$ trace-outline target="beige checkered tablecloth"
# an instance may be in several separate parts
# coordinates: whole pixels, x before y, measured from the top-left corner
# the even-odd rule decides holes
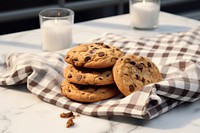
[[[30,92],[34,94],[44,101],[85,115],[100,116],[108,116],[112,115],[121,116],[127,116],[144,119],[151,119],[185,102],[194,102],[200,98],[200,27],[184,32],[169,34],[161,34],[154,37],[150,37],[134,39],[130,37],[126,37],[112,33],[108,33],[94,40],[96,42],[102,42],[120,47],[122,51],[128,54],[134,54],[148,57],[157,65],[163,76],[163,81],[153,84],[147,85],[139,91],[133,93],[126,97],[119,95],[113,98],[99,102],[86,104],[72,101],[61,95],[60,84],[63,79],[63,70],[67,64],[64,61],[64,56],[67,50],[57,52],[35,53],[12,53],[6,56],[4,63],[0,64],[0,85],[4,86],[20,84],[25,84]]]

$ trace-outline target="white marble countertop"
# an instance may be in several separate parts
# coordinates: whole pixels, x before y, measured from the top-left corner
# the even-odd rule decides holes
[[[168,112],[151,120],[141,120],[133,118],[123,117],[101,117],[99,118],[82,115],[74,120],[75,126],[68,128],[65,127],[66,119],[59,118],[60,113],[68,111],[66,110],[44,102],[39,99],[28,91],[24,85],[20,85],[18,86],[0,87],[0,133],[37,133],[46,132],[51,133],[55,132],[62,133],[78,133],[82,132],[93,133],[155,133],[196,133],[200,131],[200,100],[194,103],[189,103],[183,104]],[[162,12],[160,16],[160,25],[156,30],[150,31],[134,30],[129,25],[129,15],[124,15],[100,19],[82,23],[75,24],[73,32],[74,39],[74,43],[85,42],[92,38],[98,37],[104,33],[109,32],[125,35],[130,35],[134,37],[151,36],[161,33],[167,33],[179,31],[185,31],[193,27],[199,26],[200,22],[174,15]],[[0,36],[0,54],[4,55],[10,52],[41,52],[41,43],[40,30],[33,30]],[[0,63],[4,61],[0,58]]]

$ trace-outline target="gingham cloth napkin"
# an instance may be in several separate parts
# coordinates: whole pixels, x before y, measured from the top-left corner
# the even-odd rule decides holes
[[[44,101],[82,114],[94,116],[108,116],[112,115],[121,116],[127,116],[144,119],[151,119],[185,102],[194,102],[200,98],[200,27],[185,32],[169,34],[162,34],[154,37],[133,39],[130,37],[126,37],[110,33],[104,35],[94,40],[96,42],[104,42],[108,44],[112,44],[121,48],[122,51],[128,54],[135,54],[149,57],[158,67],[161,72],[163,77],[163,81],[153,84],[147,85],[139,91],[135,92],[125,98],[120,94],[114,98],[94,103],[89,103],[89,104],[72,101],[61,95],[60,84],[63,80],[63,71],[67,64],[64,61],[64,56],[67,50],[60,51],[56,53],[15,53],[9,54],[5,60],[5,62],[0,65],[0,82],[1,86],[21,84],[26,84],[28,89],[34,94]]]

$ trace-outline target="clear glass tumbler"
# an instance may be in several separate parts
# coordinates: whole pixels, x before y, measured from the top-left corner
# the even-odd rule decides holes
[[[160,0],[129,0],[130,10],[130,23],[133,28],[140,29],[152,29],[157,28],[159,24],[159,20],[160,4]]]
[[[50,8],[52,9],[47,9],[43,10],[39,13],[40,25],[41,33],[42,47],[44,51],[55,51],[65,49],[70,47],[72,43],[72,32],[74,21],[74,11],[70,9],[64,8]]]

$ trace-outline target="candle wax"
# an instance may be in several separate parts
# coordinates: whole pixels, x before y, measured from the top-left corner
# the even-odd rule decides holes
[[[70,24],[70,22],[66,20],[47,20],[43,22],[41,26],[42,42],[43,50],[46,51],[54,51],[64,49],[70,47],[70,46],[72,42],[72,24]]]
[[[157,4],[152,2],[148,2],[142,3],[143,2],[138,2],[133,4],[132,3],[130,11],[131,13],[131,26],[138,28],[142,28],[141,29],[145,28],[150,29],[155,28],[158,24],[158,20],[160,8],[161,7]]]

